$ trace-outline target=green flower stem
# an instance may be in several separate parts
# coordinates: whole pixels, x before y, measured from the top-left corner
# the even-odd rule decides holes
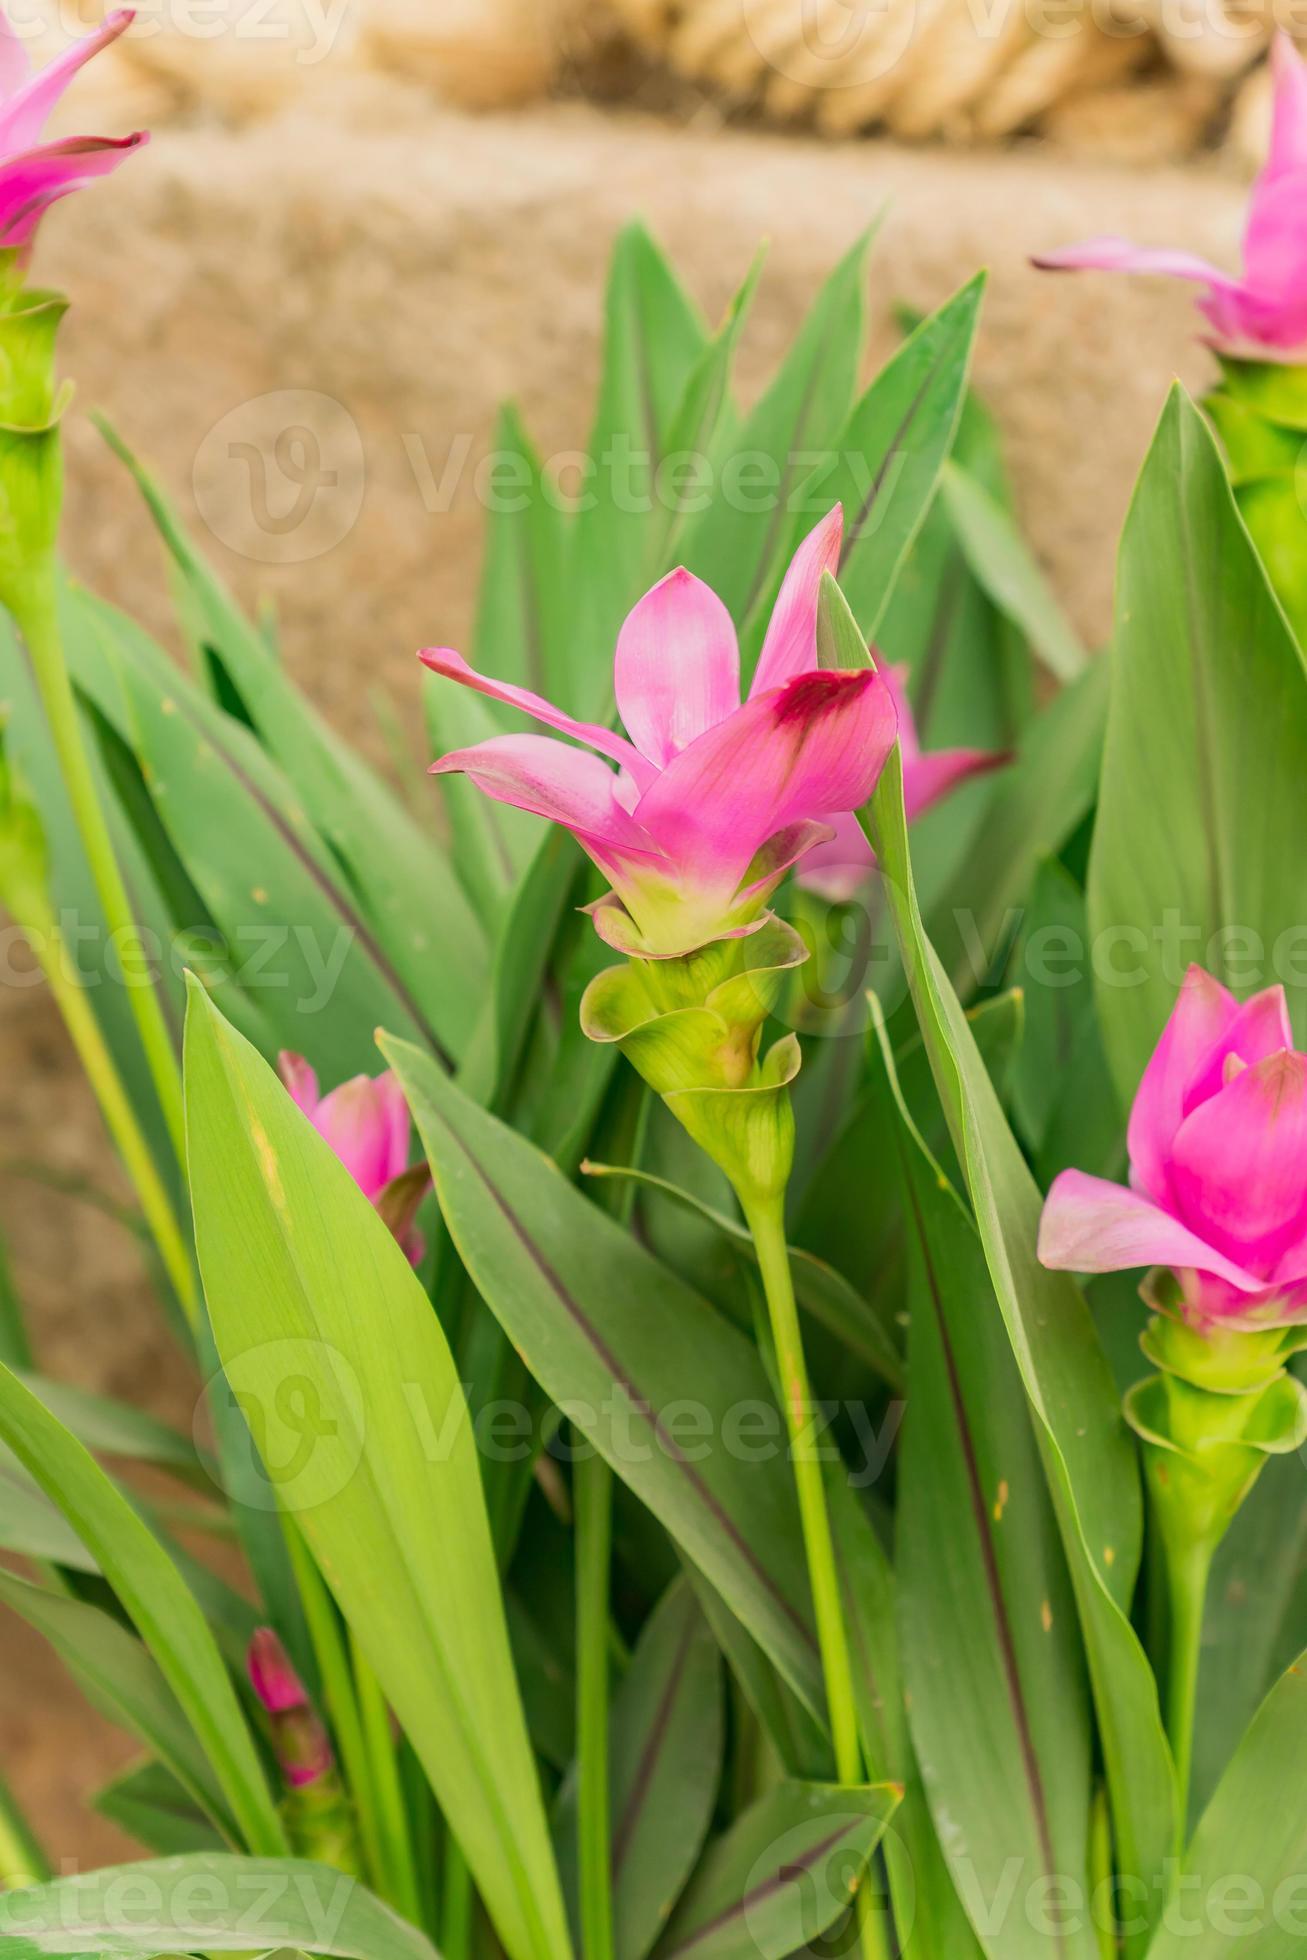
[[[15,605],[15,619],[27,646],[48,719],[61,770],[110,937],[124,947],[140,937],[104,813],[99,800],[68,671],[59,628],[54,563],[32,579],[23,603]],[[129,1002],[169,1134],[180,1165],[185,1165],[185,1134],[180,1067],[155,984],[128,986]]]
[[[54,1875],[16,1800],[0,1778],[0,1889],[17,1889],[28,1885],[44,1883]]]
[[[389,1709],[374,1672],[356,1642],[350,1639],[357,1698],[369,1763],[369,1785],[375,1804],[382,1862],[382,1897],[413,1926],[422,1924],[422,1908]]]
[[[1183,1855],[1186,1839],[1202,1633],[1213,1547],[1198,1541],[1186,1547],[1167,1547],[1166,1558],[1169,1583],[1170,1621],[1170,1662],[1167,1691],[1167,1731],[1175,1763],[1177,1783],[1177,1856]]]
[[[609,1801],[609,1593],[612,1527],[612,1474],[604,1459],[594,1452],[574,1464],[573,1494],[575,1525],[579,1891],[583,1960],[614,1960]]]
[[[768,1308],[789,1435],[838,1776],[842,1784],[859,1785],[865,1780],[850,1656],[822,1469],[806,1435],[812,1403],[784,1226],[782,1197],[778,1194],[741,1201],[754,1242]],[[863,1886],[856,1897],[862,1960],[886,1960],[890,1951],[885,1926]]]
[[[347,1651],[336,1609],[314,1559],[295,1522],[283,1513],[282,1521],[292,1569],[321,1678],[324,1707],[339,1754],[345,1783],[355,1811],[366,1874],[374,1890],[384,1882],[385,1858],[371,1778],[371,1764]]]
[[[198,1328],[200,1308],[197,1282],[188,1243],[100,1026],[90,1006],[85,990],[71,978],[71,962],[52,911],[43,898],[38,906],[33,895],[25,905],[21,925],[42,968],[85,1073],[95,1093],[107,1127],[134,1186],[165,1271],[192,1329]]]

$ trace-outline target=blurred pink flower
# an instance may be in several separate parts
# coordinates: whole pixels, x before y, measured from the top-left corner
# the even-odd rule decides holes
[[[247,1653],[247,1668],[253,1690],[271,1719],[275,1751],[285,1782],[297,1790],[320,1781],[335,1767],[330,1741],[276,1632],[267,1626],[254,1631]]]
[[[594,909],[596,927],[617,950],[662,958],[681,956],[714,939],[751,932],[784,871],[833,833],[828,820],[867,801],[895,739],[896,717],[892,692],[878,673],[817,670],[816,623],[820,575],[838,565],[843,513],[836,506],[801,544],[782,584],[747,700],[741,706],[738,639],[726,607],[707,585],[682,568],[668,574],[636,604],[619,633],[614,662],[615,700],[628,735],[575,720],[533,693],[477,674],[453,651],[428,649],[419,656],[434,672],[520,709],[596,754],[533,734],[499,736],[440,758],[434,773],[461,772],[496,799],[551,819],[569,830],[607,878],[615,895]]]
[[[77,42],[38,72],[31,74],[26,47],[0,9],[0,250],[28,247],[45,210],[58,199],[109,173],[149,139],[142,131],[121,139],[76,136],[45,144],[39,141],[45,122],[78,69],[125,31],[136,16],[131,8],[114,11],[95,32]]]
[[[302,1056],[283,1051],[278,1060],[281,1080],[294,1101],[328,1144],[370,1201],[378,1208],[414,1265],[423,1257],[423,1238],[412,1229],[413,1214],[426,1187],[426,1172],[409,1168],[410,1115],[399,1081],[389,1070],[374,1079],[360,1074],[322,1097],[314,1070]]]
[[[1056,1178],[1045,1204],[1038,1253],[1045,1266],[1082,1272],[1103,1272],[1153,1266],[1172,1269],[1180,1283],[1187,1315],[1194,1322],[1252,1327],[1307,1322],[1307,1057],[1295,1051],[1282,987],[1272,987],[1242,1004],[1204,970],[1192,966],[1135,1098],[1129,1122],[1130,1189],[1072,1170]]]
[[[884,665],[879,670],[896,705],[906,813],[909,824],[970,778],[1006,765],[1011,759],[1006,753],[961,748],[922,753],[906,687],[907,669],[902,665]],[[839,814],[833,819],[834,837],[815,846],[804,858],[796,874],[799,882],[835,903],[850,900],[862,886],[875,863],[875,857],[855,814]]]
[[[1179,250],[1138,248],[1118,236],[1100,237],[1036,258],[1035,264],[1046,269],[1097,269],[1162,275],[1198,283],[1208,289],[1198,302],[1223,352],[1265,360],[1300,359],[1307,348],[1307,71],[1288,36],[1281,31],[1273,45],[1274,105],[1270,156],[1252,191],[1243,244],[1244,277],[1232,278],[1201,259]]]

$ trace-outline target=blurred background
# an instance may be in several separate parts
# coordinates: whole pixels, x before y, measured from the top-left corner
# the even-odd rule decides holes
[[[881,215],[872,273],[873,359],[894,345],[898,307],[935,308],[981,264],[992,270],[975,382],[998,421],[1025,531],[1078,629],[1097,644],[1110,628],[1113,542],[1171,374],[1201,388],[1209,371],[1184,290],[1093,276],[1051,279],[1028,268],[1030,253],[1108,230],[1236,263],[1245,185],[1265,146],[1268,11],[1209,0],[443,0],[143,0],[134,30],[82,72],[56,133],[153,131],[153,143],[114,179],[57,209],[41,233],[40,277],[72,296],[61,361],[78,392],[69,420],[67,556],[77,574],[175,643],[166,574],[151,523],[86,412],[101,408],[150,464],[241,601],[274,613],[288,665],[337,723],[426,796],[413,707],[417,645],[467,643],[479,572],[485,477],[500,401],[512,396],[545,455],[559,467],[586,442],[597,372],[606,262],[620,225],[642,216],[709,317],[719,316],[763,237],[770,251],[740,361],[747,389],[763,384],[835,260]],[[0,1224],[47,1373],[117,1393],[189,1425],[193,1390],[145,1289],[137,1242],[112,1210],[122,1188],[59,1025],[22,953],[7,942],[0,1008]],[[127,1843],[84,1810],[83,1795],[131,1754],[131,1744],[93,1727],[50,1653],[7,1616],[0,1624],[0,1764],[55,1849],[84,1864],[124,1855]],[[39,62],[100,18],[88,0],[14,0],[9,12]]]

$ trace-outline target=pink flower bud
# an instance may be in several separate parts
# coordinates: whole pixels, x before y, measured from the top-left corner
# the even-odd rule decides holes
[[[324,1096],[320,1094],[316,1074],[304,1057],[284,1051],[279,1058],[279,1069],[285,1089],[379,1211],[414,1265],[421,1259],[424,1248],[421,1235],[413,1229],[413,1216],[430,1180],[424,1170],[409,1170],[410,1118],[402,1087],[389,1070],[374,1079],[360,1074]]]
[[[248,1650],[247,1665],[253,1689],[270,1717],[274,1749],[283,1775],[290,1788],[299,1790],[330,1775],[335,1767],[330,1741],[276,1632],[265,1626],[255,1631]]]
[[[1270,988],[1241,1004],[1217,981],[1195,965],[1187,974],[1175,1007],[1141,1081],[1129,1121],[1130,1186],[1126,1188],[1073,1170],[1062,1173],[1052,1185],[1041,1222],[1039,1257],[1048,1267],[1089,1273],[1153,1266],[1175,1272],[1188,1319],[1196,1326],[1267,1328],[1307,1322],[1307,1057],[1295,1050],[1282,986]]]

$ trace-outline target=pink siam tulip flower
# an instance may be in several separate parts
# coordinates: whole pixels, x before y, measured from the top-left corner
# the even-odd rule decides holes
[[[412,1219],[427,1182],[423,1170],[409,1170],[410,1114],[398,1079],[388,1070],[375,1079],[361,1074],[322,1097],[315,1072],[303,1057],[283,1051],[278,1061],[281,1080],[294,1101],[328,1144],[370,1201],[379,1209],[414,1265],[421,1259],[424,1248],[421,1235],[412,1230]]]
[[[707,585],[681,568],[670,573],[637,603],[619,633],[614,666],[615,697],[627,735],[569,717],[534,693],[477,674],[452,650],[425,650],[420,657],[434,672],[522,710],[597,754],[534,734],[500,736],[440,758],[434,773],[462,772],[493,798],[559,822],[573,834],[614,889],[593,911],[600,934],[619,951],[653,959],[682,956],[714,939],[752,932],[784,871],[833,834],[829,820],[866,802],[896,737],[894,695],[879,673],[818,670],[815,628],[820,578],[838,564],[843,515],[837,506],[801,544],[783,582],[748,697],[740,703],[739,650],[730,614]]]
[[[1049,1193],[1041,1225],[1038,1257],[1050,1268],[1097,1273],[1141,1267],[1170,1268],[1179,1280],[1187,1317],[1195,1324],[1251,1328],[1307,1322],[1307,1057],[1295,1051],[1282,987],[1270,988],[1242,1004],[1205,971],[1192,966],[1135,1098],[1129,1122],[1130,1189],[1072,1170],[1060,1174]]]
[[[945,798],[968,779],[1006,765],[1011,758],[1005,753],[961,748],[922,753],[906,687],[907,669],[902,665],[884,665],[880,670],[896,706],[906,814],[909,823]],[[835,837],[812,848],[797,871],[798,882],[833,902],[849,901],[864,884],[875,864],[874,854],[855,814],[840,814],[833,821]]]
[[[0,249],[28,248],[42,216],[52,203],[111,171],[149,139],[143,131],[121,139],[77,137],[42,144],[39,139],[47,119],[75,74],[85,63],[124,32],[134,18],[134,10],[124,8],[109,15],[98,30],[79,41],[35,74],[31,74],[26,48],[0,10]]]
[[[247,1667],[253,1691],[270,1717],[278,1763],[288,1787],[298,1790],[319,1782],[333,1771],[334,1761],[330,1741],[276,1632],[267,1626],[255,1630],[247,1652]]]
[[[1035,259],[1045,269],[1095,269],[1162,275],[1196,283],[1208,288],[1197,304],[1215,332],[1215,343],[1222,352],[1265,360],[1296,360],[1307,354],[1307,72],[1287,34],[1276,36],[1272,55],[1275,89],[1270,157],[1252,192],[1244,238],[1242,279],[1231,277],[1201,259],[1181,251],[1141,249],[1118,237],[1099,237]]]

